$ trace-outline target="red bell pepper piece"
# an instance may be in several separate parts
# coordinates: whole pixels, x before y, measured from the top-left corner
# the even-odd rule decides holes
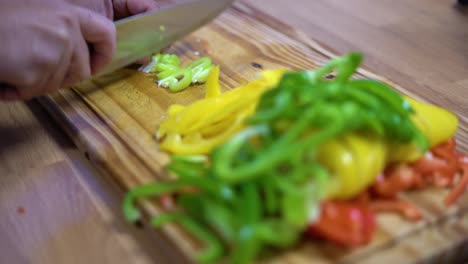
[[[375,216],[374,212],[366,206],[349,202],[332,202],[328,201],[323,203],[321,206],[321,214],[318,221],[310,225],[306,233],[315,237],[319,237],[336,243],[345,246],[356,246],[365,244],[371,241],[376,225]]]

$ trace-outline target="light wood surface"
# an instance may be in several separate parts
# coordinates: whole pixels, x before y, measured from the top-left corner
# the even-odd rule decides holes
[[[0,232],[3,238],[0,243],[0,263],[78,263],[77,255],[90,263],[171,263],[163,259],[171,251],[161,246],[159,234],[138,230],[121,221],[119,209],[122,192],[106,177],[87,165],[87,161],[54,125],[50,118],[44,115],[35,103],[23,104],[18,103],[6,104],[0,105],[0,216]],[[306,33],[297,37],[303,42],[311,37],[340,52],[351,50],[361,50],[367,55],[366,66],[415,92],[419,97],[443,105],[459,114],[466,121],[468,90],[466,58],[468,54],[466,42],[468,16],[453,8],[453,1],[423,0],[373,1],[369,0],[335,1],[322,0],[289,2],[278,0],[260,0],[248,2],[301,30]],[[410,198],[423,202],[429,219],[428,224],[416,227],[401,224],[399,235],[410,230],[416,230],[397,244],[374,245],[380,252],[363,249],[345,260],[349,261],[366,259],[366,263],[387,263],[397,261],[408,263],[418,260],[429,260],[435,263],[455,257],[460,260],[466,250],[467,222],[464,209],[450,212],[451,218],[441,218],[440,194],[434,195],[430,193],[414,194]],[[303,245],[306,255],[290,254],[287,260],[309,262],[311,254],[320,263],[329,263],[340,258],[342,253],[326,245],[320,252],[312,245]],[[380,220],[383,231],[379,231],[379,238],[401,221],[398,217],[386,217]],[[93,160],[96,150],[103,145],[86,146],[86,141],[76,141],[82,150],[92,147],[86,155]],[[84,123],[76,123],[87,135],[100,136]],[[134,102],[140,102],[138,93],[127,92],[127,96]],[[225,80],[225,85],[235,85],[235,80]],[[461,139],[467,133],[462,129],[458,135]],[[287,29],[283,33],[290,35],[293,30]],[[17,213],[20,207],[24,208],[24,214]]]
[[[36,101],[25,103],[0,103],[0,248],[0,263],[112,263],[153,263],[157,260],[166,263],[152,239],[139,229],[128,225],[119,217],[120,209],[121,193],[115,184],[100,177],[90,165],[76,149],[75,145],[58,128]]]

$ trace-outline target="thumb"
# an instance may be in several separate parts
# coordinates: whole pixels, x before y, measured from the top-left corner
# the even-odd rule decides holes
[[[116,34],[115,25],[105,17],[94,12],[83,8],[77,7],[77,14],[80,27],[83,37],[90,47],[90,61],[92,74],[95,74],[111,61],[116,47]]]

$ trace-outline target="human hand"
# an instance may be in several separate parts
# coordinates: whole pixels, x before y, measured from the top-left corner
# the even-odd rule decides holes
[[[116,20],[141,13],[146,12],[164,5],[174,4],[177,0],[64,0],[73,4],[90,9],[100,14],[105,16],[110,19],[116,19]],[[151,57],[147,57],[137,61],[136,64],[144,64],[148,63],[151,59]]]
[[[96,73],[111,60],[116,44],[115,28],[112,22],[104,17],[92,11],[63,2],[56,2],[52,5],[37,3],[33,6],[30,2],[17,0],[2,5],[0,12],[0,37],[2,44],[0,51],[0,100],[23,100],[48,93],[75,83],[88,77],[92,74]],[[89,51],[88,44],[92,46],[92,52]]]

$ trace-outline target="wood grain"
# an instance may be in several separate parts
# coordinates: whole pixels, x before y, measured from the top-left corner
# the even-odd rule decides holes
[[[20,174],[40,165],[52,163],[60,160],[61,156],[57,146],[60,144],[64,145],[63,142],[59,143],[53,141],[50,136],[43,132],[45,130],[39,130],[40,124],[38,121],[33,119],[34,116],[29,108],[25,105],[17,103],[2,103],[0,107],[0,175],[5,175],[13,172]]]
[[[41,101],[62,124],[77,144],[105,174],[114,178],[125,190],[144,183],[165,178],[164,164],[168,161],[168,156],[160,152],[154,138],[154,134],[168,106],[173,103],[187,104],[203,96],[202,87],[192,87],[182,93],[172,94],[156,87],[151,78],[131,69],[124,69],[107,78],[85,84],[72,90],[64,90]],[[237,4],[213,23],[173,46],[170,51],[180,55],[185,62],[197,59],[196,52],[210,56],[222,69],[221,85],[227,89],[254,79],[259,70],[251,65],[253,61],[267,68],[288,68],[297,69],[314,68],[328,60],[333,53],[319,45],[306,35],[270,16],[244,1]],[[468,197],[464,197],[456,208],[446,211],[441,202],[445,191],[432,189],[408,194],[404,197],[421,207],[426,220],[416,225],[393,215],[383,215],[378,218],[379,229],[373,242],[367,247],[346,251],[328,244],[306,242],[294,249],[279,254],[268,261],[281,263],[286,262],[297,263],[315,261],[322,263],[344,262],[361,263],[366,258],[397,255],[402,262],[432,260],[437,256],[456,248],[465,242],[468,231],[465,227]],[[457,112],[461,119],[461,128],[458,136],[461,151],[467,151],[466,119],[463,101],[454,94],[447,95],[449,101],[441,100],[416,86],[394,86],[401,92],[415,97],[434,101]],[[176,226],[171,226],[160,232],[160,239],[172,245],[175,251],[180,251],[178,260],[188,260],[198,245]],[[435,236],[431,252],[419,246],[432,232]],[[148,214],[156,214],[159,210],[155,204],[147,201],[142,204]],[[361,75],[380,79],[384,78],[362,69]],[[322,3],[325,12],[331,12],[331,6]],[[394,17],[388,16],[387,21],[393,21]],[[435,246],[439,241],[444,247]],[[446,230],[453,232],[447,235]]]
[[[116,185],[97,176],[96,172],[68,138],[57,126],[37,102],[17,103],[0,103],[0,238],[0,263],[94,263],[169,263],[156,243],[148,233],[124,222],[120,215],[121,192]]]

